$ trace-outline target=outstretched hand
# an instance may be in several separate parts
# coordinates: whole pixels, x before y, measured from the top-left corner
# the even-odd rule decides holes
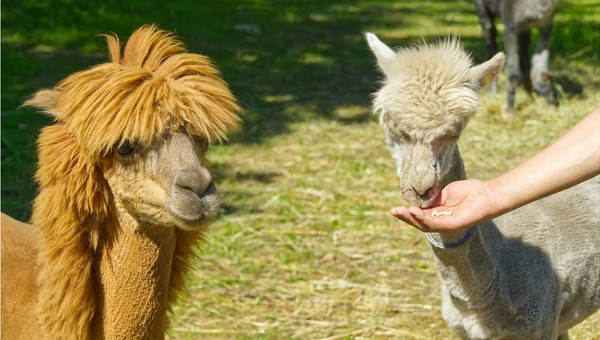
[[[430,208],[423,209],[416,207],[395,207],[391,209],[391,214],[403,221],[425,232],[435,232],[456,233],[485,220],[492,218],[495,214],[493,197],[490,196],[491,191],[485,182],[478,180],[464,180],[451,183],[442,190]],[[434,211],[439,212],[452,212],[437,216],[431,216]]]

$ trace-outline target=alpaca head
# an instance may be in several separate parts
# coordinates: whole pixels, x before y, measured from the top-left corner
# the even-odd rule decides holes
[[[122,207],[139,222],[169,226],[176,226],[183,229],[194,229],[208,224],[217,214],[220,201],[213,181],[206,164],[204,156],[208,146],[207,140],[180,130],[166,132],[157,140],[146,146],[140,146],[133,142],[126,142],[116,147],[114,151],[101,160],[100,167],[117,204]]]
[[[205,160],[204,155],[211,142],[225,138],[227,133],[237,128],[240,120],[236,113],[239,109],[226,84],[207,58],[201,55],[188,53],[175,38],[153,26],[143,26],[131,35],[122,55],[119,41],[116,36],[106,36],[112,61],[71,75],[58,84],[55,88],[38,92],[25,104],[40,108],[53,115],[56,123],[42,131],[38,143],[40,155],[40,167],[36,175],[41,188],[59,187],[66,204],[78,210],[78,215],[102,219],[110,200],[139,222],[193,229],[206,225],[218,213],[219,199]]]
[[[425,44],[395,51],[383,43],[373,34],[367,33],[366,38],[385,77],[382,86],[374,96],[373,107],[386,133],[387,144],[396,162],[398,174],[401,180],[401,192],[409,204],[424,207],[429,206],[438,194],[453,166],[460,162],[457,150],[457,140],[469,119],[479,108],[477,91],[494,77],[501,69],[504,63],[504,55],[500,53],[481,65],[473,66],[469,54],[461,48],[457,39],[448,39],[434,45]]]

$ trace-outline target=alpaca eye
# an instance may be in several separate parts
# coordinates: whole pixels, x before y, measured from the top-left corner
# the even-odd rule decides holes
[[[202,152],[206,152],[209,147],[209,143],[208,140],[202,137],[196,136],[192,136],[193,142],[195,143],[195,147],[200,151]]]
[[[117,151],[120,155],[129,155],[133,154],[134,151],[135,153],[136,147],[133,143],[129,141],[125,141],[125,142],[118,146]]]
[[[396,129],[395,131],[392,131],[394,135],[402,141],[406,142],[411,140],[411,138],[409,134],[401,130]]]
[[[457,134],[451,133],[442,137],[441,139],[448,141],[454,141],[458,140],[459,136]]]
[[[199,149],[204,152],[209,148],[209,144],[208,141],[204,140],[201,140],[198,144]]]

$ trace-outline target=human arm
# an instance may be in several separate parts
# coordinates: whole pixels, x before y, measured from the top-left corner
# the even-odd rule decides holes
[[[467,180],[454,182],[445,187],[430,208],[426,209],[401,207],[392,208],[391,214],[423,231],[429,232],[433,231],[455,233],[488,219],[495,217],[531,202],[567,188],[600,174],[600,107],[598,107],[552,144],[528,160],[502,175],[489,181]],[[432,210],[439,211],[452,211],[452,215],[431,217]]]

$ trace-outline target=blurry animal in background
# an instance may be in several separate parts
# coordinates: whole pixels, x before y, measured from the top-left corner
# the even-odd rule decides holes
[[[505,52],[507,57],[505,66],[507,77],[506,85],[507,91],[507,98],[503,113],[508,114],[514,113],[515,89],[521,81],[528,93],[534,91],[539,95],[546,98],[551,104],[558,104],[549,74],[550,39],[551,35],[555,10],[560,0],[474,0],[481,27],[487,51],[487,59],[492,58],[498,51],[496,43],[497,30],[494,21],[498,16],[504,24],[504,38]],[[531,33],[534,28],[539,29],[539,33],[532,57],[529,59],[528,47],[531,40]],[[497,91],[497,84],[495,79],[491,84],[492,93]]]

